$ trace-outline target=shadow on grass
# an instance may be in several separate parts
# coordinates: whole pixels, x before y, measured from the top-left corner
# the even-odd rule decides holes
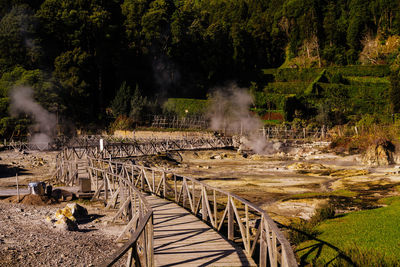
[[[338,266],[337,261],[344,262],[349,266],[356,266],[356,265],[349,256],[344,253],[341,249],[327,242],[316,237],[316,234],[310,234],[299,229],[289,226],[284,225],[277,223],[279,226],[301,234],[307,237],[307,241],[316,241],[317,243],[311,245],[306,247],[295,250],[295,254],[300,254],[298,253],[302,251],[306,252],[300,256],[300,262],[299,266],[307,266],[311,263],[314,265],[319,263],[318,261],[320,258],[324,248],[329,248],[337,252],[337,255],[331,259],[327,262],[322,262],[323,266]]]

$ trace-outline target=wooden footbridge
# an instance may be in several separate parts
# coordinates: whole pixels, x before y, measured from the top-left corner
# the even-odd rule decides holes
[[[114,255],[104,255],[104,261],[96,265],[106,266],[121,265],[123,261],[129,266],[198,266],[298,266],[290,244],[267,213],[257,206],[233,194],[208,185],[190,177],[180,176],[159,168],[147,168],[122,159],[127,151],[120,143],[117,149],[106,149],[102,151],[91,148],[65,148],[58,156],[56,177],[58,181],[70,184],[76,183],[78,177],[87,175],[95,191],[93,199],[104,201],[107,209],[116,209],[113,221],[126,223],[123,229],[116,241],[125,243]],[[229,141],[214,140],[200,141],[176,140],[173,145],[169,139],[169,144],[164,143],[140,144],[140,149],[130,147],[128,151],[134,151],[140,155],[147,153],[152,154],[162,151],[185,149],[220,148],[231,145]],[[84,164],[88,173],[82,173],[79,164]]]

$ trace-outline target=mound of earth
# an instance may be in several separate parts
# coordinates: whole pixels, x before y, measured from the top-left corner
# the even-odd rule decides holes
[[[18,202],[18,198],[17,196],[13,196],[8,198],[3,201],[5,202],[12,203],[19,203],[27,205],[40,206],[54,204],[58,203],[56,199],[47,197],[48,196],[42,196],[38,195],[28,194],[29,195],[24,195],[20,196],[20,201]]]

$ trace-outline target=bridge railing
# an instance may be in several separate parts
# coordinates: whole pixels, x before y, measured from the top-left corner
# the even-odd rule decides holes
[[[120,265],[119,261],[123,256],[127,255],[127,259],[126,266],[132,266],[133,263],[136,266],[154,266],[153,237],[153,212],[150,205],[142,194],[135,186],[132,177],[122,172],[116,172],[101,161],[96,162],[91,160],[88,168],[92,181],[96,184],[98,189],[92,199],[102,201],[106,204],[106,208],[118,208],[117,212],[112,220],[114,222],[118,220],[123,221],[126,225],[116,241],[119,242],[126,241],[125,245],[111,256],[106,258],[104,261],[95,265],[106,266],[111,266],[117,263]]]
[[[96,189],[96,194],[105,194],[105,199],[113,199],[112,203],[118,196],[118,185],[106,176],[101,183],[95,178],[102,169],[107,168],[108,172],[129,177],[132,185],[142,190],[168,199],[187,209],[230,240],[241,244],[248,255],[252,257],[262,266],[298,266],[290,244],[267,213],[256,205],[238,196],[206,184],[193,178],[174,174],[161,169],[145,167],[128,163],[100,159],[90,158],[89,166],[102,166],[98,169],[91,167],[89,174]]]
[[[223,148],[233,146],[232,138],[226,137],[221,137],[217,138],[192,138],[164,140],[132,140],[131,142],[109,143],[104,144],[102,151],[99,146],[91,144],[86,146],[82,144],[78,146],[67,147],[63,149],[63,157],[67,160],[76,159],[82,159],[88,156],[95,158],[112,158],[151,155],[169,151],[189,150],[198,149],[212,149]]]

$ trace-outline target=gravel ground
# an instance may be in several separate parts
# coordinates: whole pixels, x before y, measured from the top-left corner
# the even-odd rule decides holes
[[[0,202],[0,266],[90,266],[94,263],[112,254],[117,248],[115,241],[115,235],[108,233],[100,228],[107,228],[97,220],[91,221],[87,223],[79,225],[79,231],[67,231],[54,228],[53,225],[45,220],[46,216],[50,216],[54,214],[59,207],[51,206],[32,206],[17,204]]]

